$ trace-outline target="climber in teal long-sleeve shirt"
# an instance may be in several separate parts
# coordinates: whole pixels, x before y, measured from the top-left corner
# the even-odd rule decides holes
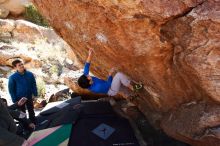
[[[86,89],[90,90],[91,92],[96,93],[106,94],[110,96],[115,96],[120,90],[121,85],[123,85],[127,87],[133,91],[136,90],[134,91],[140,90],[143,86],[142,84],[138,84],[130,80],[127,76],[120,72],[116,73],[116,74],[113,79],[113,73],[116,71],[113,69],[112,68],[110,72],[107,80],[103,80],[99,78],[92,76],[89,75],[89,73],[91,61],[94,51],[95,50],[91,49],[89,50],[89,54],[84,67],[84,72],[82,76],[78,79],[78,85],[83,88]]]

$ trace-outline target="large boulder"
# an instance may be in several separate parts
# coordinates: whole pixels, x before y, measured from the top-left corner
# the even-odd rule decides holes
[[[162,128],[171,136],[180,139],[189,143],[194,146],[219,146],[220,144],[220,130],[219,126],[220,118],[220,105],[213,102],[195,101],[193,101],[193,102],[181,105],[178,109],[172,111],[164,115],[163,119],[161,123]]]
[[[26,63],[31,62],[32,67],[40,67],[41,65],[40,61],[36,59],[32,58],[32,56],[27,53],[26,54],[18,49],[13,43],[18,42],[20,43],[25,42],[33,42],[38,39],[44,39],[45,36],[43,32],[54,32],[50,29],[47,29],[42,27],[38,27],[38,26],[28,22],[21,20],[13,21],[15,20],[0,20],[0,41],[1,39],[0,46],[0,65],[5,66],[3,65],[12,66],[12,61],[16,58],[21,59]]]
[[[43,39],[49,43],[59,43],[60,41],[60,37],[58,37],[56,33],[50,28],[46,28],[32,23],[24,20],[16,20],[16,21],[9,19],[0,19],[0,39],[7,40],[11,39],[22,42],[26,42],[28,43],[33,42],[33,43],[40,39],[43,40]]]
[[[216,0],[193,0],[175,1],[153,0],[155,1],[143,0],[128,1],[120,0],[61,0],[57,1],[49,0],[33,0],[39,10],[48,20],[52,26],[62,38],[72,46],[73,50],[81,63],[83,64],[87,56],[88,47],[95,47],[95,54],[91,69],[94,74],[100,77],[106,77],[108,70],[112,67],[116,67],[128,75],[134,80],[143,82],[145,86],[145,90],[141,93],[141,98],[135,101],[139,108],[149,119],[156,128],[159,125],[168,134],[178,139],[189,143],[193,145],[212,145],[219,144],[219,140],[218,134],[210,136],[203,131],[209,131],[213,129],[217,129],[220,118],[218,106],[211,105],[219,105],[220,99],[220,31],[220,1]],[[193,122],[194,126],[187,127],[188,133],[182,129]],[[185,106],[195,102],[195,107]],[[173,120],[167,121],[168,117]],[[206,118],[211,119],[203,122]]]
[[[31,0],[0,0],[0,11],[4,10],[5,11],[4,15],[5,13],[4,17],[0,15],[1,18],[6,18],[8,15],[5,14],[9,14],[9,13],[15,16],[22,15],[20,14],[24,13],[25,9],[25,5],[30,4]]]
[[[13,20],[0,20],[0,39],[3,40],[1,39],[5,40],[3,39],[7,40],[11,38],[12,36],[11,32],[15,29],[15,24]]]
[[[5,8],[0,6],[0,18],[5,18],[9,15],[10,11],[9,10]]]
[[[40,26],[34,24],[24,20],[20,20],[0,19],[0,65],[5,66],[3,65],[11,66],[11,62],[16,58],[23,59],[25,63],[30,63],[25,66],[31,68],[38,68],[42,67],[42,71],[47,65],[49,69],[52,67],[51,72],[59,72],[59,65],[67,68],[74,69],[74,67],[77,63],[75,54],[71,50],[69,46],[55,33],[53,29]],[[59,56],[55,55],[59,54]],[[48,70],[45,72],[49,72]],[[71,58],[72,60],[68,59]]]

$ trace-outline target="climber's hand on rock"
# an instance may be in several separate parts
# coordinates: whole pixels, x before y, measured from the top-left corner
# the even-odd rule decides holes
[[[112,68],[109,72],[109,76],[111,76],[117,71],[116,68]]]
[[[86,62],[89,63],[91,62],[93,54],[92,56],[93,52],[94,54],[94,49],[92,48],[89,49],[89,54],[87,59]]]
[[[92,48],[90,48],[89,51],[89,56],[90,56],[94,53],[94,49]]]

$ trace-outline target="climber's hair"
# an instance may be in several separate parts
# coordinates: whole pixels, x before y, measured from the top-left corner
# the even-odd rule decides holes
[[[13,61],[12,64],[13,68],[14,66],[15,68],[18,63],[22,63],[22,61],[18,59],[17,59]]]
[[[90,87],[91,86],[90,81],[87,77],[88,76],[83,75],[79,77],[78,81],[78,85],[82,88],[86,89]]]

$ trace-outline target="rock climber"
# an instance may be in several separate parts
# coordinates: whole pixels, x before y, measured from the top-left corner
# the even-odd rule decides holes
[[[78,85],[82,88],[87,89],[94,93],[106,94],[109,96],[113,96],[117,95],[120,91],[121,85],[122,85],[128,88],[132,91],[138,91],[143,88],[143,85],[130,80],[126,75],[120,72],[117,72],[113,78],[113,74],[117,71],[114,68],[110,70],[107,80],[103,80],[99,78],[92,76],[89,75],[90,66],[93,54],[94,54],[94,49],[89,49],[89,54],[84,67],[84,71],[83,75],[80,76],[78,80]]]

